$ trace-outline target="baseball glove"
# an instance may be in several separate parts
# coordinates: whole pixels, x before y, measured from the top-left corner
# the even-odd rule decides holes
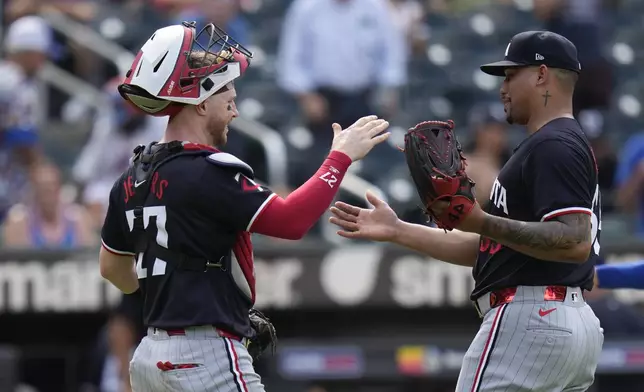
[[[451,119],[447,121],[425,121],[408,130],[405,136],[405,144],[404,151],[407,164],[419,195],[423,203],[422,209],[437,226],[447,231],[453,230],[469,213],[476,202],[473,188],[475,184],[465,173],[466,162],[460,145],[453,131],[455,125]],[[444,208],[437,208],[439,200],[450,204]]]
[[[276,330],[268,318],[261,311],[254,309],[250,309],[249,314],[251,325],[255,332],[255,336],[251,339],[249,341],[247,349],[253,360],[259,358],[266,349],[271,345],[272,353],[274,354],[276,346],[277,340]]]

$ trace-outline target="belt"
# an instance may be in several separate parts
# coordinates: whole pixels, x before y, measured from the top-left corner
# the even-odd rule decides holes
[[[521,299],[524,300],[568,302],[575,303],[580,301],[585,302],[584,293],[582,289],[577,287],[557,286],[522,286],[502,289],[493,291],[485,294],[474,301],[474,305],[480,317],[482,317],[490,310],[500,306],[514,301],[519,295],[520,290]]]
[[[223,337],[228,338],[239,341],[242,341],[243,338],[239,336],[230,333],[219,329],[216,329],[216,330],[222,338]],[[185,336],[186,334],[186,329],[173,329],[169,330],[165,330],[165,331],[168,335],[169,336]]]
[[[176,336],[199,335],[203,335],[203,331],[208,331],[211,336],[213,332],[220,337],[235,340],[240,342],[247,347],[248,339],[213,326],[200,326],[198,327],[179,328],[167,329],[155,328],[151,328],[155,334],[159,332],[165,332],[169,337]],[[199,331],[202,331],[200,334]]]

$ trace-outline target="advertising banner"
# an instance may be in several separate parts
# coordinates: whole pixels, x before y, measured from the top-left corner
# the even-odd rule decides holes
[[[260,247],[256,252],[255,266],[257,281],[257,308],[277,310],[358,307],[399,308],[459,308],[471,306],[469,296],[473,286],[471,269],[434,260],[395,247],[367,244],[331,248],[318,245],[296,248],[285,246]],[[121,296],[120,292],[101,278],[98,268],[97,251],[87,252],[0,252],[0,309],[3,313],[46,312],[62,313],[71,312],[92,313],[111,308],[117,304]],[[629,247],[607,247],[607,262],[644,260],[644,249]],[[619,300],[630,303],[644,303],[644,291],[626,291],[616,291]]]

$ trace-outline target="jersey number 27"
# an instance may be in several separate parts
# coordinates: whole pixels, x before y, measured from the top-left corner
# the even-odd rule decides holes
[[[168,249],[168,234],[165,227],[167,219],[166,209],[165,206],[150,206],[143,208],[143,219],[144,227],[147,231],[151,217],[155,217],[157,230],[156,241],[158,245]],[[167,262],[158,258],[157,258],[152,263],[152,276],[164,275],[165,273]],[[147,278],[147,268],[142,267],[144,253],[140,252],[137,256],[136,267],[137,278],[142,279]],[[132,231],[134,226],[134,210],[129,210],[125,213],[130,231]]]

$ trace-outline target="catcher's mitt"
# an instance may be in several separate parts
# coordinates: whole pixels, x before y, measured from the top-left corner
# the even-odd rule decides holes
[[[452,120],[445,121],[425,121],[408,130],[405,136],[405,145],[404,150],[407,164],[416,187],[423,204],[423,210],[438,227],[450,231],[459,225],[471,210],[475,203],[473,188],[475,184],[465,173],[466,162],[460,145],[453,131],[454,125]],[[449,206],[440,211],[432,210],[437,201],[449,202]]]
[[[266,349],[271,346],[273,355],[275,351],[277,340],[276,330],[268,318],[261,311],[254,309],[250,309],[249,314],[251,325],[255,332],[255,336],[251,339],[249,341],[247,349],[253,360],[259,358]]]

